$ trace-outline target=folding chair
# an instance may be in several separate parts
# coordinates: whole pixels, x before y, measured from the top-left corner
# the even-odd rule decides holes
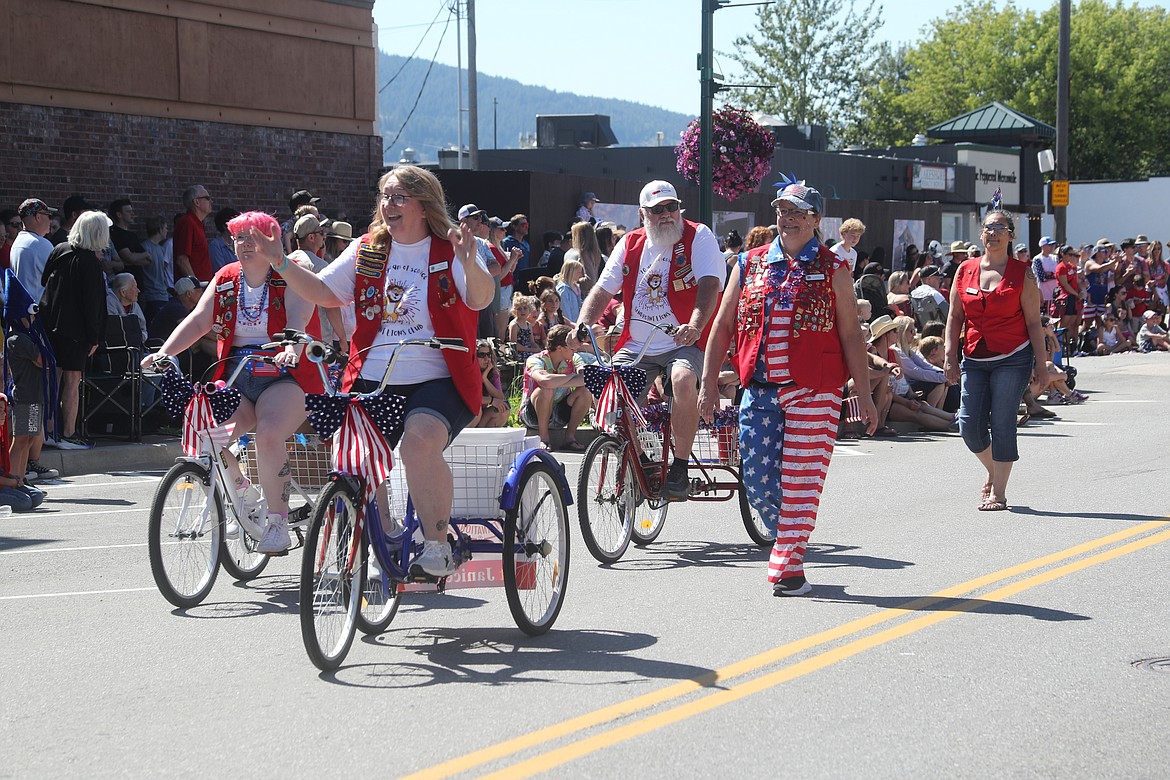
[[[88,436],[126,438],[134,443],[142,440],[142,373],[139,365],[143,354],[142,334],[137,316],[107,317],[105,338],[91,358],[81,384],[81,426]]]

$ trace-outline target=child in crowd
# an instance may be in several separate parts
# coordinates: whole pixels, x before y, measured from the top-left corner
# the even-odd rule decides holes
[[[545,276],[540,276],[529,283],[529,289],[532,296],[538,299],[547,290],[551,289],[555,290],[556,283],[551,277]]]
[[[872,318],[872,305],[868,299],[860,298],[856,300],[856,306],[860,323],[867,324]]]
[[[9,409],[8,398],[0,392],[0,506],[10,506],[16,512],[32,511],[43,502],[44,493],[38,489],[27,484],[24,477],[24,466],[10,455],[10,446],[14,451],[19,447],[14,439],[10,445],[9,436]],[[29,443],[25,441],[22,446],[26,463]],[[17,468],[11,467],[15,461]],[[38,406],[37,415],[41,414]],[[32,437],[18,437],[27,439]]]
[[[1037,398],[1047,390],[1048,394],[1047,402],[1053,405],[1072,404],[1079,404],[1088,399],[1087,395],[1071,389],[1067,384],[1067,374],[1055,365],[1054,358],[1059,342],[1053,327],[1053,320],[1046,315],[1042,315],[1041,321],[1045,339],[1045,346],[1047,351],[1046,362],[1048,373],[1047,383],[1042,380],[1039,386],[1030,386],[1033,393]]]
[[[506,426],[510,412],[510,407],[503,390],[500,373],[496,364],[492,349],[488,341],[482,339],[477,341],[476,356],[482,379],[481,413],[472,426],[482,428]]]
[[[515,293],[513,297],[512,306],[513,321],[509,327],[509,341],[516,345],[517,350],[521,358],[526,358],[543,350],[544,336],[540,323],[536,321],[538,302],[536,298],[519,293]]]
[[[901,368],[903,376],[908,380],[911,389],[930,405],[938,409],[944,408],[948,393],[948,386],[943,372],[920,355],[916,347],[916,331],[914,319],[909,316],[899,316],[894,318],[896,336],[890,352]],[[958,407],[957,402],[951,412],[956,411]]]
[[[565,317],[575,323],[579,318],[583,298],[581,288],[581,280],[584,275],[584,265],[578,261],[566,259],[563,263],[561,270],[556,277],[556,292],[561,296],[561,310]]]
[[[1114,354],[1132,350],[1133,346],[1122,330],[1114,313],[1110,312],[1104,316],[1100,331],[1096,351],[1098,355]]]
[[[1138,333],[1137,338],[1138,346],[1141,352],[1164,351],[1170,350],[1170,337],[1161,326],[1161,316],[1158,312],[1150,310],[1143,314],[1143,323]]]
[[[555,289],[547,289],[539,295],[540,309],[538,320],[546,334],[555,325],[566,325],[572,327],[575,323],[567,319],[561,310],[561,298]]]
[[[44,405],[42,389],[43,365],[40,350],[29,336],[13,328],[5,343],[7,360],[13,383],[11,410],[12,429],[10,444],[6,438],[5,447],[14,474],[26,475],[30,450],[43,434]],[[6,434],[9,417],[8,402],[6,398],[4,422]]]

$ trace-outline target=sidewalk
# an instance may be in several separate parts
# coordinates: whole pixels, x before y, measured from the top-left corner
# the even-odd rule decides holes
[[[180,439],[174,436],[146,435],[141,443],[133,443],[115,439],[95,439],[95,446],[88,450],[58,450],[46,446],[42,452],[41,463],[51,468],[57,469],[62,477],[143,470],[167,470],[182,453]]]

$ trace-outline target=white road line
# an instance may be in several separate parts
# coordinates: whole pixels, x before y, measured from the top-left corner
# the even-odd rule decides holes
[[[58,511],[40,512],[34,513],[33,517],[82,517],[98,515],[115,514],[123,514],[131,512],[148,512],[151,507],[127,507],[122,509],[87,512],[72,512],[65,508],[59,507],[54,508]]]
[[[1062,426],[1066,425],[1079,426],[1103,426],[1112,425],[1109,423],[1073,421],[1067,420],[1052,420],[1053,424]]]
[[[1151,399],[1101,399],[1091,395],[1090,400],[1092,400],[1094,406],[1100,404],[1136,404],[1157,403],[1158,401]]]
[[[158,589],[154,587],[146,587],[144,588],[130,588],[88,591],[65,592],[34,594],[17,595],[13,596],[0,596],[0,601],[31,599],[42,598],[52,598],[74,596],[97,595],[153,591]]]
[[[41,553],[82,551],[113,549],[139,547],[147,546],[147,543],[127,543],[125,544],[118,544],[95,546],[63,547],[57,547],[37,549],[26,549],[20,550],[0,551],[0,555],[36,554]]]
[[[64,490],[86,487],[90,488],[95,487],[119,487],[136,484],[159,483],[159,478],[153,478],[151,479],[138,479],[130,481],[118,482],[75,482],[66,484],[64,483],[58,484],[52,480],[45,481],[35,484],[42,484],[54,493]]]

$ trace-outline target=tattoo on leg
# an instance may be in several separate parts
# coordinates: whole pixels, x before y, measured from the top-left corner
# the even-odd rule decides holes
[[[437,530],[444,533],[448,530],[449,526],[449,519],[444,519],[439,521],[436,525]]]
[[[288,461],[286,460],[281,467],[277,474],[278,477],[285,477],[290,475],[291,471],[290,465]]]
[[[292,487],[291,481],[285,481],[283,489],[281,494],[283,502],[287,503],[289,500],[291,495]]]

